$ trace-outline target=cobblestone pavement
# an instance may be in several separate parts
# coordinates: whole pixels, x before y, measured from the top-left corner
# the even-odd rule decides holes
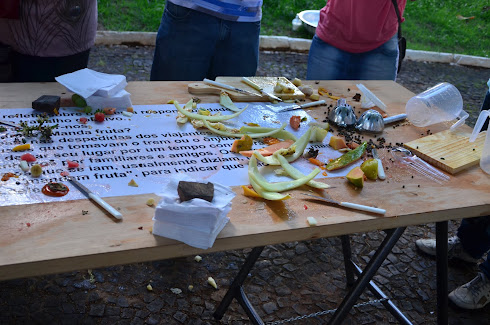
[[[141,263],[0,282],[0,324],[215,324],[212,314],[250,250],[246,249],[202,255],[203,260],[197,263],[193,256],[156,262]],[[336,308],[346,291],[341,245],[338,237],[300,242],[293,242],[266,247],[245,285],[248,297],[264,321],[269,322]],[[435,260],[416,251],[414,243],[416,239],[434,235],[434,224],[408,227],[375,277],[376,282],[408,317],[414,324],[436,324],[436,297]],[[406,61],[397,82],[416,93],[441,81],[453,82],[463,94],[466,109],[471,113],[473,123],[485,91],[485,84],[490,74],[488,70],[438,64],[429,64]],[[131,80],[148,80],[153,48],[116,46],[112,47],[96,47],[91,56],[90,67],[99,71],[124,74]],[[258,74],[305,78],[306,55],[289,53],[261,53],[261,62]],[[379,302],[353,309],[344,324],[391,324],[397,322]],[[375,231],[351,236],[354,259],[364,267],[384,237],[382,232]],[[490,310],[488,306],[480,311],[466,311],[451,307],[449,311],[450,324],[488,324]],[[449,291],[474,278],[478,269],[476,265],[450,263],[449,276]],[[225,324],[249,324],[248,319],[239,305],[233,302],[221,322]],[[324,324],[330,317],[325,315],[292,322],[294,324]],[[218,289],[213,288],[205,281],[210,275],[217,281]],[[360,302],[375,299],[367,290],[361,297]],[[453,235],[460,221],[450,222],[450,231]],[[152,292],[147,289],[148,283],[153,287]]]

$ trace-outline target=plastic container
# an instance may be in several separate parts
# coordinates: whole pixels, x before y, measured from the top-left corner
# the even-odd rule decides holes
[[[413,97],[406,103],[406,110],[407,116],[411,123],[418,127],[423,127],[439,123],[453,120],[459,117],[459,121],[452,125],[450,129],[453,130],[463,124],[468,116],[468,113],[463,110],[463,100],[461,95],[457,88],[449,83],[445,82],[436,85],[433,87]]]
[[[480,167],[485,173],[490,174],[490,138],[489,133],[487,130],[486,138],[484,142],[484,146],[482,151],[482,155],[480,159]],[[474,142],[476,139],[480,131],[483,126],[485,121],[490,117],[490,111],[486,110],[482,110],[476,123],[471,136],[470,137],[469,142]]]
[[[292,21],[292,30],[295,31],[299,30],[300,26],[301,28],[302,22],[301,20],[300,20],[298,15],[296,15],[296,16]]]

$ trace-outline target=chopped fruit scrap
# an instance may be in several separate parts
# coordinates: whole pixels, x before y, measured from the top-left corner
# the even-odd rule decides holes
[[[360,167],[356,167],[350,171],[346,176],[346,177],[348,180],[350,182],[355,186],[359,188],[362,188],[364,183],[364,177],[365,177],[364,173],[361,169]]]
[[[262,156],[266,157],[275,154],[273,153],[281,149],[286,149],[290,147],[294,142],[293,140],[286,140],[280,142],[261,149],[256,150],[252,151],[242,151],[239,153],[247,157],[251,157],[252,156],[254,151],[259,152]]]
[[[38,164],[34,165],[33,165],[30,170],[31,172],[31,176],[33,177],[37,177],[41,176],[43,171],[42,172],[42,167]]]
[[[330,139],[329,144],[333,149],[337,150],[348,147],[343,137],[333,135]]]
[[[378,175],[378,162],[377,160],[373,158],[374,159],[369,159],[363,162],[360,167],[368,179],[375,180],[377,179]]]
[[[15,152],[19,151],[23,151],[31,149],[30,148],[30,144],[24,144],[16,146],[11,150]]]
[[[317,226],[317,220],[313,217],[307,217],[307,221],[309,226]]]
[[[77,168],[79,167],[79,163],[72,161],[68,160],[66,161],[67,163],[68,168]]]
[[[248,135],[243,135],[241,139],[238,139],[233,142],[232,147],[230,151],[233,152],[238,153],[241,151],[247,151],[252,149],[253,143],[253,139]]]
[[[213,288],[217,289],[217,285],[215,281],[212,277],[208,277],[207,281]]]
[[[19,158],[23,161],[30,162],[34,162],[36,161],[36,157],[33,155],[29,153],[25,153],[27,154],[24,154]]]
[[[150,206],[154,206],[155,204],[155,199],[151,198],[146,201],[146,205]]]
[[[131,180],[128,184],[128,186],[138,187],[138,184],[133,180],[135,179],[131,179]]]
[[[301,117],[299,116],[291,116],[290,120],[290,124],[291,126],[294,130],[298,130],[300,126],[301,121]]]

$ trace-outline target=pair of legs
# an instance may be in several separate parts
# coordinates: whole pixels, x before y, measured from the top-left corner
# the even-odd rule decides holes
[[[475,218],[463,219],[457,233],[457,235],[461,242],[463,249],[472,257],[479,260],[484,254],[490,250],[490,216],[486,216],[484,217],[479,217]],[[486,275],[487,278],[490,279],[490,254],[488,254],[484,262],[480,266],[481,272]]]
[[[398,57],[399,53],[397,35],[395,34],[392,38],[378,48],[367,52],[359,53],[350,53],[337,48],[323,41],[316,35],[313,38],[309,53],[307,72],[307,79],[313,80],[395,80],[397,75]]]
[[[486,253],[490,250],[490,215],[483,217],[463,219],[457,233],[457,237],[450,238],[448,244],[448,256],[471,263],[475,263]],[[485,261],[479,265],[481,271],[477,275],[473,280],[455,289],[449,294],[449,298],[453,303],[462,308],[469,309],[477,309],[482,308],[490,302],[490,254],[487,254]],[[432,255],[436,255],[436,244],[434,239],[419,239],[416,243],[420,250]]]
[[[12,51],[10,55],[11,76],[8,81],[15,82],[55,82],[55,77],[82,69],[87,67],[88,63],[90,50],[89,50],[73,55],[62,57],[39,57],[26,55]]]
[[[216,17],[167,2],[157,36],[156,45],[151,73],[151,80],[186,80],[197,81],[205,78],[214,79],[218,76],[254,76],[258,67],[259,44],[260,22],[237,22],[224,20]]]

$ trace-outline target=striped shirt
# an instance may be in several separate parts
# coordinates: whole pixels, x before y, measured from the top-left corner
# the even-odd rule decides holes
[[[262,14],[261,7],[264,0],[227,0],[223,1],[215,0],[168,0],[174,4],[208,14],[225,20],[243,22],[256,22],[261,20]]]

